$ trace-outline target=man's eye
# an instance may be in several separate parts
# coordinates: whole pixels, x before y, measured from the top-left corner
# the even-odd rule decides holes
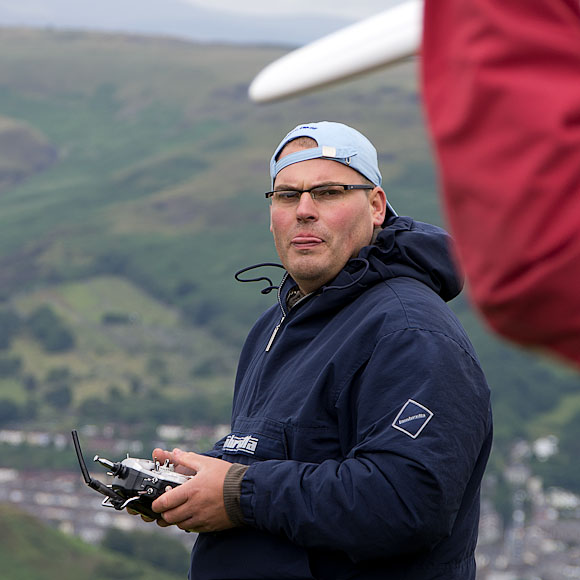
[[[332,187],[326,187],[324,188],[316,189],[311,192],[316,198],[320,198],[327,199],[340,196],[345,192],[342,188]]]
[[[296,200],[299,196],[300,192],[296,191],[289,190],[287,191],[278,191],[274,193],[275,198],[281,201],[292,201]]]

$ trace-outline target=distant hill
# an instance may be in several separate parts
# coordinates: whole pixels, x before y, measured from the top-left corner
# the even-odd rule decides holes
[[[274,44],[296,45],[314,40],[352,23],[357,18],[364,18],[383,9],[378,2],[373,12],[373,5],[360,5],[357,16],[344,16],[342,6],[333,11],[304,14],[299,5],[294,10],[281,15],[269,10],[245,14],[243,9],[234,11],[226,10],[219,4],[173,0],[101,0],[97,3],[80,3],[76,0],[50,0],[50,4],[32,0],[21,0],[17,3],[4,4],[0,16],[0,26],[92,30],[104,32],[129,32],[135,34],[176,37],[205,42],[222,42],[240,44]],[[392,2],[386,2],[385,9]]]
[[[283,49],[202,45],[173,40],[70,32],[0,29],[0,111],[6,127],[13,127],[32,144],[41,141],[54,157],[38,173],[26,148],[9,153],[27,172],[0,193],[0,317],[18,317],[17,328],[0,351],[0,399],[11,401],[4,414],[9,417],[47,419],[61,408],[79,409],[84,417],[115,416],[115,409],[126,408],[119,397],[139,397],[134,414],[158,420],[226,420],[238,349],[253,319],[275,299],[260,294],[261,285],[236,283],[232,275],[240,268],[262,261],[277,261],[268,229],[268,208],[262,192],[269,188],[268,159],[279,139],[291,128],[304,120],[328,118],[349,121],[368,133],[380,148],[385,177],[400,210],[436,219],[437,201],[432,189],[432,171],[417,105],[412,64],[400,68],[387,77],[368,77],[363,81],[287,103],[261,107],[247,100],[248,82],[265,64],[284,53]],[[43,325],[50,327],[55,316],[74,336],[74,348],[65,349],[37,341],[29,319],[42,320],[37,311],[47,304],[55,315]],[[181,400],[179,417],[171,404],[165,410],[152,395]],[[377,126],[377,110],[385,114],[384,127]],[[275,269],[270,273],[275,284],[281,274]]]
[[[436,179],[419,103],[415,61],[292,101],[263,106],[249,103],[247,85],[261,68],[284,53],[283,48],[197,44],[176,40],[90,33],[0,29],[0,394],[0,425],[12,422],[73,426],[80,421],[121,421],[150,432],[157,423],[227,422],[237,355],[244,336],[259,313],[276,299],[260,294],[261,284],[238,284],[232,276],[240,267],[277,260],[268,229],[268,206],[263,194],[269,187],[268,162],[272,151],[285,133],[300,122],[327,119],[350,123],[368,135],[378,148],[388,197],[400,214],[443,224],[436,189]],[[577,376],[500,343],[484,330],[464,297],[453,302],[478,351],[493,391],[498,449],[516,438],[563,432],[580,408]],[[275,284],[281,273],[275,269],[269,272]]]
[[[51,528],[27,514],[9,505],[0,503],[0,560],[2,564],[2,580],[77,580],[81,578],[93,580],[128,580],[132,579],[147,580],[176,580],[183,577],[167,574],[158,568],[154,568],[137,560],[123,557],[119,554],[95,548]],[[184,562],[184,571],[188,563]]]

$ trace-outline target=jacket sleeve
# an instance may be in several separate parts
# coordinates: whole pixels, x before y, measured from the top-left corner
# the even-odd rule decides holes
[[[422,90],[426,114],[439,168],[445,209],[474,302],[493,329],[510,339],[524,345],[546,349],[580,367],[580,141],[580,6],[577,0],[553,0],[537,2],[526,0],[426,0],[422,57]]]
[[[477,464],[482,469],[473,478],[480,479],[489,451],[484,444],[490,438],[489,392],[478,363],[451,339],[436,333],[408,330],[384,337],[377,345],[368,363],[341,393],[336,403],[340,432],[348,446],[344,460],[326,460],[319,464],[305,463],[289,460],[268,460],[251,464],[242,482],[240,503],[247,524],[269,532],[284,534],[296,544],[310,548],[325,548],[345,552],[353,561],[394,556],[430,547],[450,533]],[[394,420],[410,398],[434,415],[426,413],[422,430],[416,438],[393,426]]]
[[[203,455],[216,458],[222,458],[223,454],[223,445],[225,441],[226,437],[223,437],[223,438],[216,442],[211,450],[209,450],[203,453]]]

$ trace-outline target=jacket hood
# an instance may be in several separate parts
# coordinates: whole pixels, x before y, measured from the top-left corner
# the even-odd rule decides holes
[[[363,248],[358,256],[369,261],[371,271],[376,270],[384,279],[403,276],[415,278],[428,286],[446,301],[453,300],[463,289],[463,280],[453,256],[453,242],[451,236],[443,229],[433,225],[416,221],[408,217],[398,217],[389,220],[388,225],[380,232],[374,245]]]
[[[428,286],[446,302],[456,297],[462,291],[463,283],[452,257],[452,239],[446,231],[434,225],[416,221],[409,217],[393,217],[388,221],[386,226],[378,235],[374,244],[364,247],[356,258],[350,260],[336,278],[321,288],[323,293],[333,290],[345,290],[344,295],[353,298],[364,289],[381,281],[401,277],[413,278]],[[280,295],[284,297],[293,285],[289,276]]]

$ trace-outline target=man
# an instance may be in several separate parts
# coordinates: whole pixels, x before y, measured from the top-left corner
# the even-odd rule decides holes
[[[298,126],[282,140],[271,161],[272,191],[268,192],[272,232],[277,251],[287,272],[278,288],[278,303],[263,314],[249,334],[240,359],[233,402],[232,431],[206,456],[180,451],[153,451],[158,460],[170,459],[180,471],[195,474],[188,482],[164,494],[152,504],[164,522],[200,532],[193,550],[190,579],[316,579],[467,580],[475,578],[474,554],[479,516],[479,488],[491,446],[491,419],[488,387],[470,342],[446,303],[461,290],[450,256],[448,235],[439,228],[397,216],[385,197],[374,147],[360,132],[339,123],[322,122]]]
[[[534,3],[527,0],[427,0],[425,6],[422,63],[423,98],[440,170],[445,207],[474,302],[493,329],[519,344],[547,351],[580,368],[580,138],[580,5],[578,0],[552,0]]]

